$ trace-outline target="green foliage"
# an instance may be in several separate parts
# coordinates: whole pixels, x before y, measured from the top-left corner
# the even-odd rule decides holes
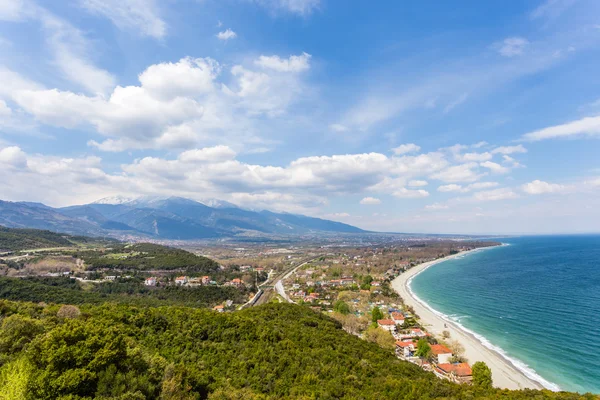
[[[334,303],[333,308],[334,311],[344,315],[348,315],[351,311],[350,308],[347,303],[341,300],[339,300]]]
[[[8,228],[0,226],[0,251],[15,251],[27,249],[70,246],[74,244],[67,239],[67,235],[55,233],[50,231],[30,229],[18,229]]]
[[[383,312],[378,308],[380,307],[374,307],[371,312],[371,319],[373,323],[377,323],[377,321],[383,319],[384,317]]]
[[[86,304],[99,304],[110,302],[145,306],[182,305],[192,307],[211,307],[228,299],[238,303],[243,303],[248,296],[247,290],[233,287],[210,286],[188,287],[171,286],[159,289],[147,288],[141,283],[129,285],[116,282],[97,284],[88,291],[83,290],[74,280],[67,278],[30,278],[24,279],[0,277],[0,299],[24,301],[71,304],[81,305]]]
[[[60,306],[48,306],[0,300],[0,318],[7,319],[13,316],[14,325],[26,325],[32,320],[42,328],[17,350],[11,349],[14,359],[0,368],[0,399],[60,399],[65,400],[102,399],[138,400],[147,399],[253,399],[258,400],[293,399],[465,399],[481,398],[528,399],[570,399],[595,397],[535,390],[510,391],[456,384],[440,379],[413,364],[396,359],[393,352],[345,333],[338,322],[304,307],[288,304],[269,304],[233,313],[216,313],[208,310],[179,307],[161,307],[155,308],[110,304],[81,306],[81,318],[63,319],[55,317]]]
[[[480,388],[487,389],[492,389],[492,373],[490,368],[483,362],[479,361],[472,365],[472,384]]]
[[[425,339],[420,339],[417,344],[417,348],[415,354],[416,356],[424,358],[428,358],[430,356],[431,352],[431,347],[427,340]]]
[[[196,255],[185,250],[148,243],[140,243],[131,245],[115,245],[109,251],[99,250],[82,251],[74,255],[84,260],[89,270],[106,269],[135,270],[184,270],[187,272],[194,272],[208,274],[216,272],[219,268],[219,264],[208,258]]]

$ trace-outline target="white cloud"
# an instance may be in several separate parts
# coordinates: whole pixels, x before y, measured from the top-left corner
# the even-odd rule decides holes
[[[254,63],[262,68],[274,70],[280,72],[300,72],[308,70],[310,67],[310,63],[311,55],[307,53],[304,53],[298,56],[293,55],[286,59],[284,59],[276,55],[272,56],[267,56],[261,55]]]
[[[25,154],[20,148],[15,146],[10,146],[12,147],[7,147],[0,149],[0,161],[4,166],[19,167],[24,167],[27,163]]]
[[[156,38],[161,38],[165,36],[167,32],[167,25],[160,17],[157,4],[154,0],[80,0],[84,8],[92,13],[104,16],[112,21],[120,30],[134,30],[144,36],[148,36]]]
[[[600,135],[600,116],[588,117],[560,125],[553,126],[524,134],[520,139],[524,141],[534,142],[548,139],[576,137],[581,136],[595,136]]]
[[[595,178],[584,182],[586,183],[584,184],[591,186],[600,186],[600,176],[599,178]]]
[[[475,201],[495,201],[518,198],[518,196],[512,189],[506,188],[496,189],[487,191],[483,191],[474,193],[471,199]]]
[[[557,18],[571,7],[577,0],[546,0],[536,8],[532,11],[531,16],[532,19],[544,18],[552,20]]]
[[[464,93],[454,100],[447,105],[444,109],[444,113],[446,114],[458,106],[464,103],[468,98],[468,94]]]
[[[539,180],[535,180],[526,184],[522,185],[522,190],[527,193],[535,195],[539,194],[550,193],[555,193],[564,191],[567,188],[563,185],[550,183]]]
[[[498,147],[492,150],[491,154],[502,154],[507,155],[515,153],[527,153],[527,149],[522,145],[517,145],[515,146],[504,146]]]
[[[15,74],[0,68],[0,77],[6,76],[10,83],[7,95],[23,109],[42,123],[72,129],[91,126],[102,135],[108,137],[104,142],[89,141],[105,151],[121,151],[132,148],[180,148],[204,145],[235,143],[239,146],[246,143],[261,144],[260,140],[252,133],[260,131],[257,126],[265,116],[273,118],[284,113],[288,107],[303,91],[304,87],[296,73],[268,70],[257,72],[240,65],[233,66],[228,87],[224,82],[219,64],[210,58],[192,58],[186,57],[174,63],[163,63],[150,66],[139,75],[140,86],[116,87],[109,96],[87,96],[59,90],[43,90],[22,80],[14,80]],[[6,88],[0,88],[1,96]]]
[[[330,124],[329,127],[330,130],[335,132],[340,133],[348,131],[348,128],[345,126],[340,124],[336,124],[336,123],[334,124]]]
[[[489,161],[486,161],[486,162],[479,163],[482,167],[490,169],[491,172],[495,174],[504,174],[509,172],[511,170],[507,167],[505,167],[497,163]]]
[[[235,39],[237,36],[237,34],[233,31],[231,29],[227,29],[224,31],[220,32],[216,35],[218,39],[222,40],[227,41],[231,39]]]
[[[439,180],[450,183],[468,182],[472,182],[477,180],[485,174],[480,174],[476,171],[478,164],[474,162],[458,165],[449,167],[439,172],[432,174],[431,178]]]
[[[525,38],[517,37],[513,37],[509,38],[506,38],[501,44],[497,45],[498,51],[502,56],[507,57],[513,57],[518,56],[523,54],[526,47],[529,43]]]
[[[20,20],[27,11],[25,7],[25,1],[21,0],[0,0],[0,20],[12,21],[16,21]]]
[[[420,187],[427,186],[428,184],[428,182],[424,180],[411,180],[410,182],[409,180],[408,186],[413,187]]]
[[[450,206],[438,203],[434,203],[434,204],[427,205],[426,204],[425,209],[430,210],[442,210],[450,208],[448,207]]]
[[[403,144],[397,147],[392,149],[392,150],[396,155],[400,155],[410,153],[417,152],[421,149],[420,146],[419,146],[415,144],[411,143],[409,144]]]
[[[447,184],[449,185],[445,185],[439,186],[437,190],[440,192],[459,192],[463,190],[463,188],[461,185],[455,184]]]
[[[318,8],[320,4],[320,0],[252,0],[256,3],[274,12],[284,11],[300,15],[307,15],[311,13]]]
[[[510,156],[506,155],[503,155],[503,163],[509,164],[511,168],[517,168],[524,167],[523,165],[516,160]]]
[[[330,218],[336,219],[337,218],[347,218],[351,216],[349,213],[342,212],[340,213],[336,213],[326,214],[325,217]]]
[[[236,156],[236,152],[227,146],[221,146],[223,145],[208,148],[188,150],[181,153],[178,158],[181,161],[186,163],[207,162],[221,162],[229,160],[233,160]]]
[[[456,154],[455,157],[458,160],[464,162],[473,162],[471,161],[480,162],[490,160],[493,158],[492,154],[488,152],[483,152],[485,153],[474,153]]]
[[[214,60],[210,58],[193,58],[187,57],[180,60],[176,63],[164,63],[152,65],[139,75],[139,80],[142,86],[146,89],[153,95],[163,98],[171,99],[177,97],[193,97],[211,92],[215,87],[215,81],[221,70],[219,64]]]
[[[3,100],[0,100],[0,117],[2,117],[7,118],[11,116],[12,112],[12,111],[8,106]]]
[[[497,182],[476,182],[463,187],[462,185],[455,184],[443,185],[436,189],[440,192],[460,192],[464,193],[469,192],[474,190],[478,190],[490,188],[498,186],[500,184]]]
[[[420,189],[422,190],[412,190],[404,188],[400,188],[400,189],[392,193],[392,195],[398,198],[405,198],[409,199],[420,198],[428,197],[429,193],[427,191]]]
[[[365,205],[377,205],[381,204],[381,200],[377,198],[371,197],[366,197],[361,200],[360,199],[360,204]]]
[[[471,147],[476,148],[480,148],[488,145],[488,142],[484,141],[481,141],[477,143],[472,145]]]

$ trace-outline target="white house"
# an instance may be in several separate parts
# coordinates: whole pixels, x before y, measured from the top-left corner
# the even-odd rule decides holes
[[[378,326],[383,329],[391,332],[395,332],[396,328],[396,325],[394,321],[389,319],[383,319],[377,321]]]
[[[150,278],[146,278],[145,283],[146,286],[156,286],[157,282],[157,278],[155,277],[148,277]]]
[[[188,281],[188,280],[187,276],[179,276],[181,277],[177,277],[175,280],[176,285],[185,285]]]
[[[435,356],[436,357],[439,364],[443,364],[450,363],[450,359],[452,358],[452,351],[445,346],[440,344],[433,344],[429,347],[431,347],[431,354]]]

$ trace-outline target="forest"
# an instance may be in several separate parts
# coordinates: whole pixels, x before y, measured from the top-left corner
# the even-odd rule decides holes
[[[531,390],[517,391],[499,390],[480,385],[458,385],[442,380],[412,364],[397,359],[392,352],[344,332],[339,323],[308,308],[289,304],[269,304],[234,313],[218,313],[203,309],[170,306],[162,307],[143,307],[110,303],[77,306],[0,300],[0,399],[118,399],[122,400],[153,399],[399,399],[598,399],[594,396]]]
[[[123,281],[110,282],[94,285],[85,291],[78,282],[67,277],[63,278],[47,278],[43,277],[15,278],[0,277],[0,299],[23,301],[70,304],[101,304],[107,302],[145,306],[178,305],[192,307],[212,307],[227,300],[231,300],[237,304],[245,303],[249,295],[248,289],[232,287],[216,286],[182,287],[174,286],[159,289],[153,288],[148,288],[138,283]]]

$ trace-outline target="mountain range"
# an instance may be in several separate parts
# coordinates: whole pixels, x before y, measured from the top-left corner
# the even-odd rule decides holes
[[[15,228],[29,228],[44,229],[72,234],[115,237],[134,236],[157,239],[182,240],[214,239],[253,235],[297,235],[322,232],[349,233],[361,233],[365,231],[348,224],[300,215],[285,213],[278,213],[265,210],[259,211],[243,209],[231,203],[213,199],[202,202],[180,197],[164,197],[148,196],[133,198],[119,196],[102,199],[89,204],[57,208],[50,207],[41,203],[0,201],[0,225]]]

